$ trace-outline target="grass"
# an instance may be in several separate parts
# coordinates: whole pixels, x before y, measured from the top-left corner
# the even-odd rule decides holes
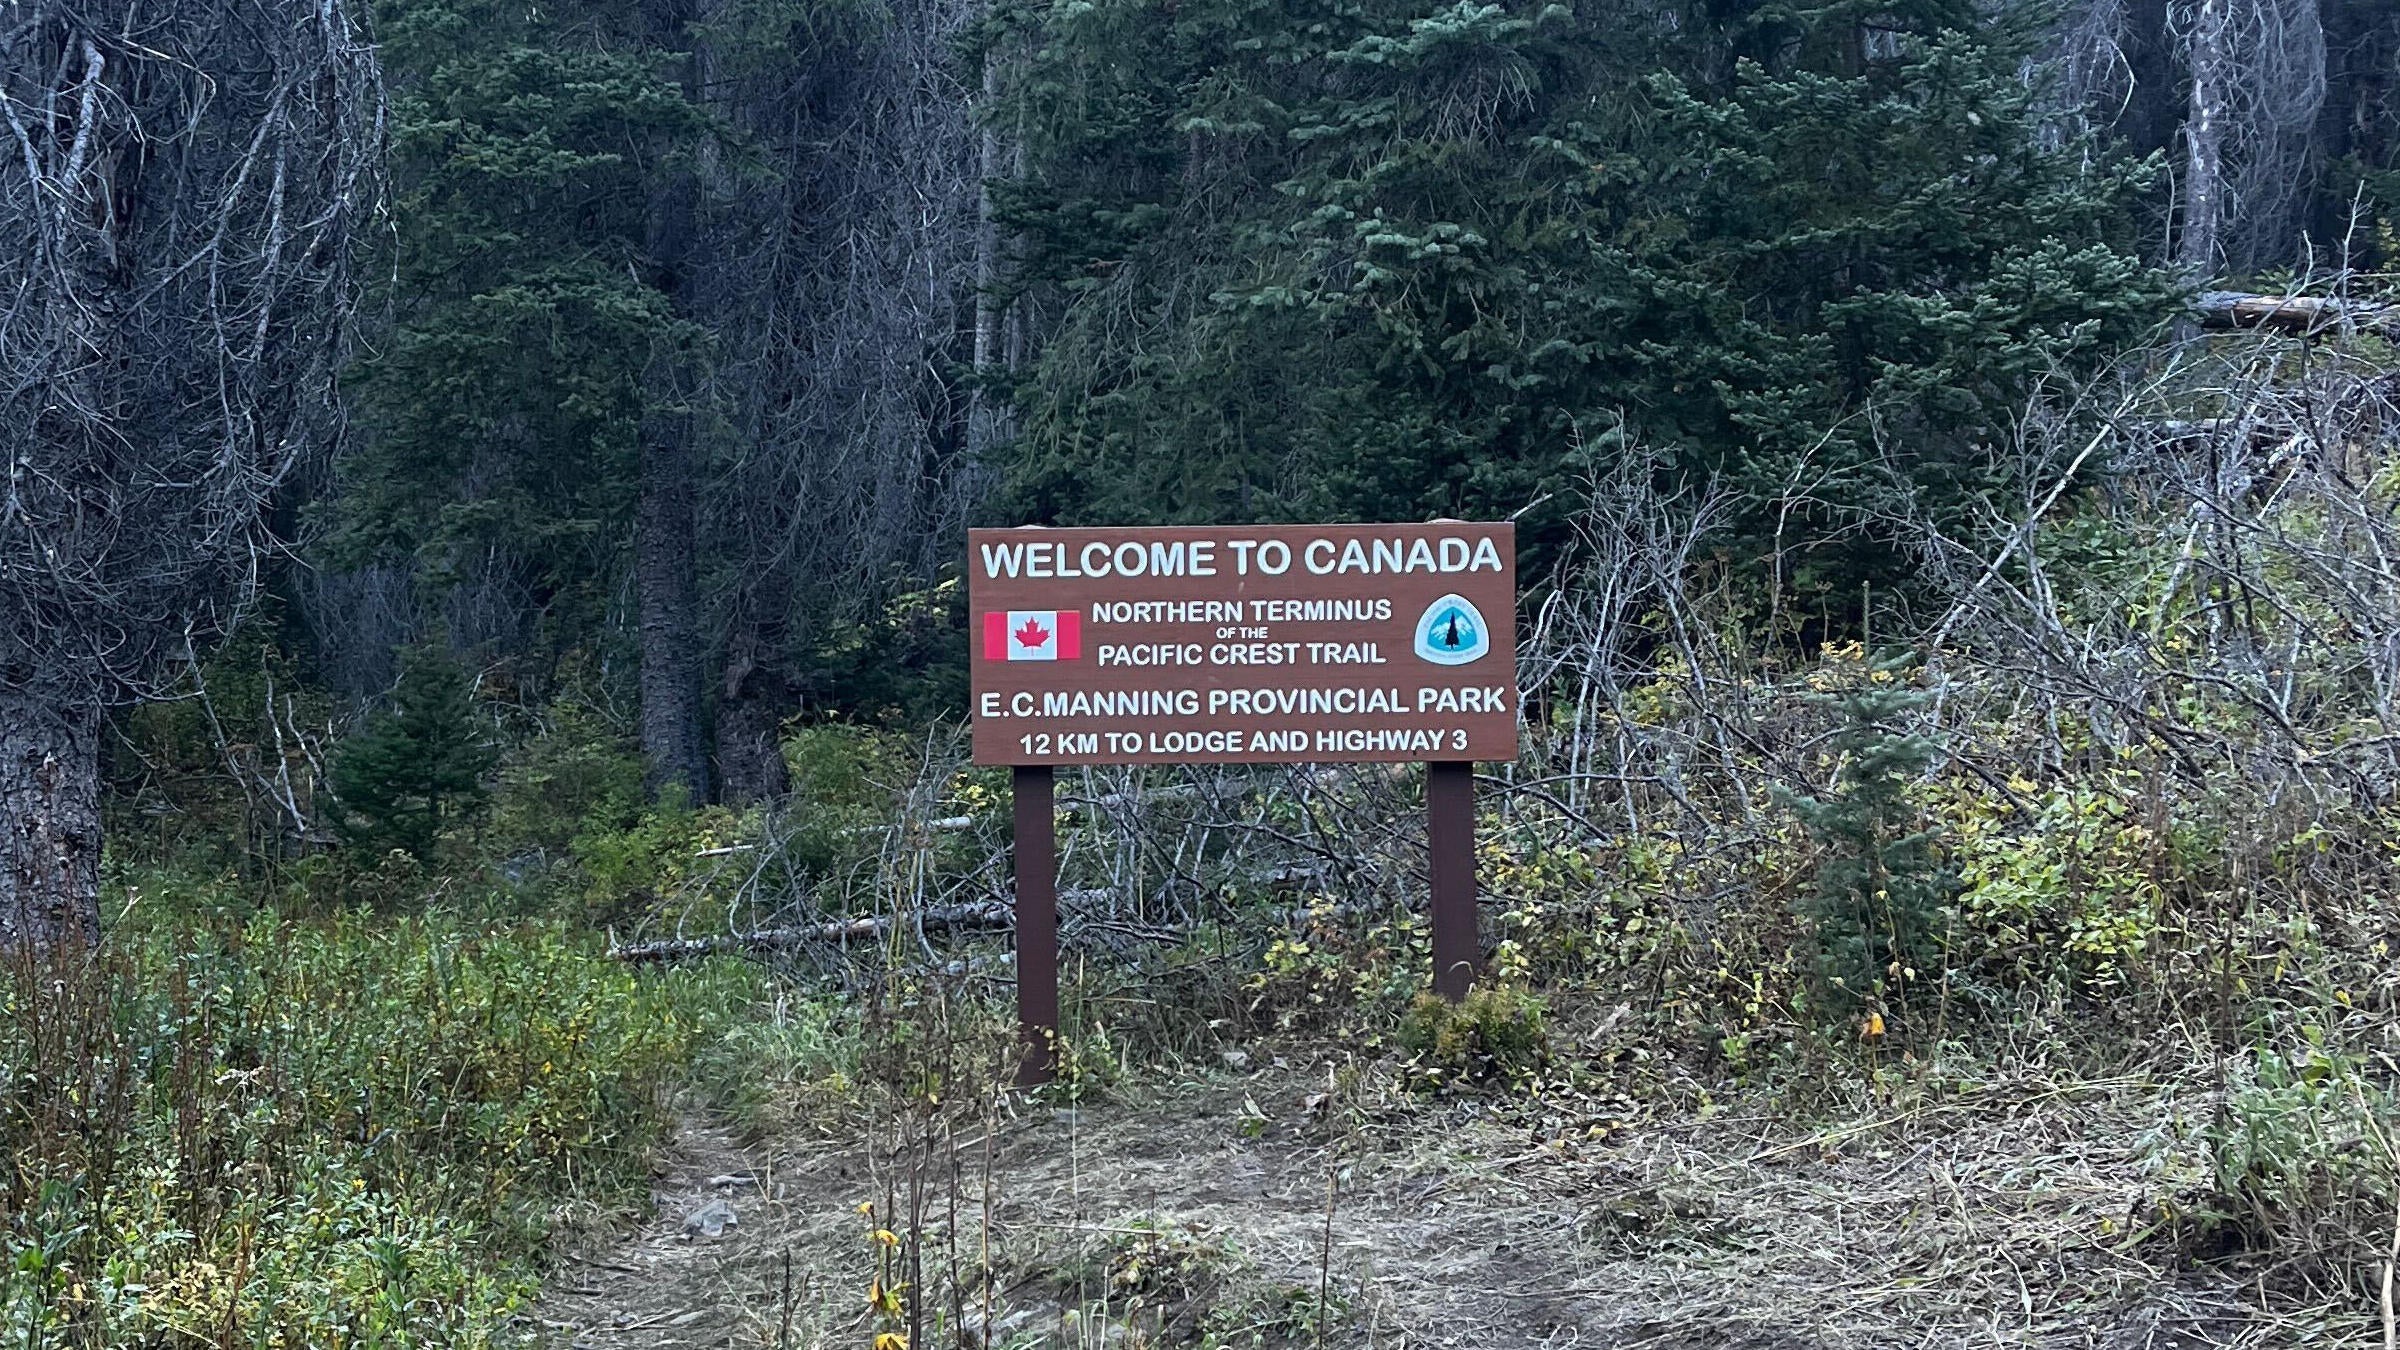
[[[596,938],[553,921],[472,922],[455,915],[215,913],[166,893],[132,903],[104,952],[43,968],[18,968],[0,986],[0,1140],[10,1160],[0,1184],[0,1336],[13,1346],[492,1346],[534,1293],[537,1260],[558,1225],[624,1207],[642,1188],[684,1065],[758,994],[755,974],[730,964],[637,975],[606,959]]]

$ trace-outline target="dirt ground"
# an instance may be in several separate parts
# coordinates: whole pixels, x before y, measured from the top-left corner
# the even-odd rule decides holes
[[[1974,1346],[2181,1349],[2383,1343],[2374,1307],[2331,1300],[2307,1315],[2271,1310],[2239,1269],[2189,1270],[2155,1220],[2177,1165],[2154,1125],[2175,1111],[2166,1087],[2138,1080],[1997,1083],[1948,1103],[1797,1132],[1734,1110],[1667,1121],[1591,1108],[1547,1112],[1438,1101],[1380,1115],[1329,1089],[1327,1067],[1281,1062],[1162,1088],[1142,1104],[1058,1109],[1017,1100],[991,1130],[960,1131],[922,1163],[923,1218],[905,1222],[906,1170],[888,1146],[789,1138],[745,1146],[720,1128],[688,1121],[655,1188],[655,1217],[625,1239],[565,1260],[536,1313],[552,1347],[869,1347],[880,1331],[914,1332],[925,1346],[999,1347],[1300,1346],[1594,1347],[1598,1350],[1787,1350]],[[874,1317],[867,1296],[878,1271],[877,1227],[920,1234],[922,1323]],[[716,1238],[686,1232],[686,1218],[721,1200],[739,1217]],[[959,1300],[941,1291],[989,1250],[992,1292],[967,1274]]]

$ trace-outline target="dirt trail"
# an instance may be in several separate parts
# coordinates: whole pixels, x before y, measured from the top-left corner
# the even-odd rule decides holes
[[[1323,1071],[1292,1068],[1186,1084],[1153,1104],[1060,1110],[1020,1103],[990,1139],[989,1220],[980,1138],[952,1153],[959,1180],[928,1205],[925,1285],[938,1287],[945,1260],[970,1265],[988,1242],[999,1277],[991,1313],[994,1347],[1125,1347],[1203,1343],[1293,1345],[1329,1346],[1594,1347],[1604,1350],[1849,1350],[1853,1347],[2039,1346],[2165,1350],[2345,1342],[2346,1327],[2293,1327],[2259,1311],[2236,1280],[2178,1275],[2158,1244],[2134,1244],[2128,1226],[2160,1184],[2152,1164],[2128,1153],[2105,1091],[1996,1093],[1989,1102],[1783,1137],[1762,1120],[1632,1121],[1577,1115],[1502,1120],[1474,1104],[1430,1106],[1378,1121],[1326,1101]],[[856,1207],[889,1192],[889,1159],[860,1144],[783,1140],[746,1150],[721,1131],[688,1125],[656,1190],[657,1217],[618,1247],[562,1267],[538,1311],[558,1347],[863,1347],[880,1327],[866,1315],[877,1224]],[[921,1332],[923,1349],[980,1343],[984,1309],[971,1300],[962,1327],[934,1308]],[[740,1219],[715,1239],[685,1233],[685,1217],[722,1198]]]
[[[625,1241],[570,1255],[546,1284],[537,1315],[552,1344],[606,1350],[624,1347],[689,1347],[757,1344],[739,1337],[741,1316],[722,1301],[745,1254],[733,1227],[714,1241],[683,1231],[683,1218],[719,1199],[727,1200],[745,1223],[757,1209],[756,1155],[723,1129],[687,1118],[678,1131],[652,1187],[653,1217]]]

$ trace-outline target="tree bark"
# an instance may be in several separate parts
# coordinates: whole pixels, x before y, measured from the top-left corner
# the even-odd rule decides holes
[[[38,952],[97,943],[99,932],[98,881],[101,844],[98,750],[99,718],[97,706],[60,706],[25,691],[0,691],[0,952]]]
[[[707,800],[709,787],[702,710],[697,616],[698,594],[694,540],[695,514],[689,418],[670,393],[680,382],[665,374],[653,379],[654,405],[643,419],[636,535],[636,578],[639,602],[641,740],[653,794],[678,786],[692,805]],[[682,363],[672,355],[656,358],[673,367]]]
[[[2177,261],[2193,276],[2213,276],[2218,263],[2225,206],[2224,125],[2228,54],[2228,0],[2198,0],[2192,10],[2188,50],[2189,96],[2184,136],[2185,146],[2180,238],[2176,252]]]
[[[688,356],[673,337],[661,337],[661,350],[652,355],[642,419],[635,532],[635,578],[639,609],[640,735],[647,766],[646,784],[653,796],[678,789],[690,805],[707,801],[710,789],[703,713],[698,615],[695,468],[688,403]]]
[[[2400,306],[2336,298],[2299,295],[2274,295],[2211,290],[2197,297],[2193,305],[2202,328],[2228,330],[2263,328],[2305,337],[2351,328],[2389,338],[2400,337]]]
[[[978,158],[979,185],[975,239],[974,312],[972,362],[976,379],[969,396],[967,448],[970,473],[983,473],[996,440],[997,404],[986,384],[999,349],[1000,312],[994,292],[999,280],[998,232],[991,185],[1001,171],[1001,154],[997,130],[991,120],[991,108],[999,96],[998,53],[987,50],[982,59],[982,126]]]
[[[708,747],[704,721],[697,571],[696,455],[692,446],[695,355],[681,331],[662,336],[650,360],[642,421],[636,529],[636,584],[640,613],[640,725],[650,790],[657,795],[678,787],[691,805],[710,798]],[[683,294],[696,242],[699,176],[685,165],[652,181],[645,246],[653,286],[665,296],[679,327],[688,298]],[[692,40],[687,28],[694,16],[689,0],[654,0],[643,11],[654,41],[670,52]],[[696,50],[681,60],[683,93],[697,107],[705,90]]]

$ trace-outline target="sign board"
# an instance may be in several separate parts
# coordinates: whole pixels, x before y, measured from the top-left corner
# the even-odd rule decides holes
[[[1429,524],[975,530],[969,536],[973,755],[977,763],[1023,765],[1515,760],[1517,753],[1514,532],[1511,524],[1440,522]]]

